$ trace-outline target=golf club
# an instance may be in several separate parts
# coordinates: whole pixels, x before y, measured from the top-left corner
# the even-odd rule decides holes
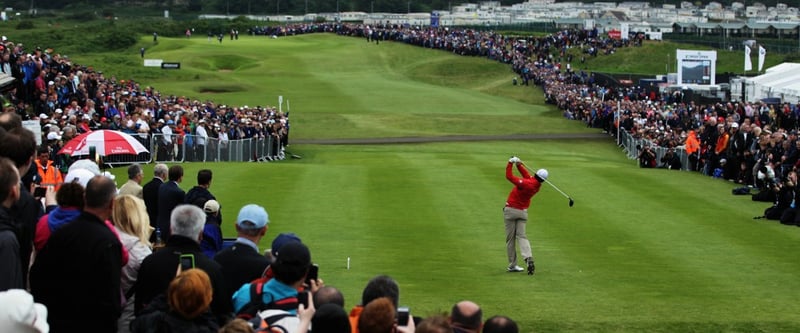
[[[544,182],[551,186],[554,189],[565,197],[569,199],[569,205],[571,208],[574,204],[574,201],[569,195],[562,191],[555,185],[551,182],[545,178]],[[521,163],[527,170],[533,174],[536,172],[529,167],[524,163],[524,162],[520,161],[520,165]]]

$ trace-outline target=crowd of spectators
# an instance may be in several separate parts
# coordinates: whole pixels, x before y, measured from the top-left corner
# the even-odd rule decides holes
[[[388,333],[519,332],[514,320],[496,315],[484,321],[480,307],[471,301],[456,302],[449,316],[400,317],[399,286],[391,277],[380,275],[369,281],[358,304],[347,313],[342,293],[317,278],[306,278],[312,264],[311,249],[296,234],[278,234],[271,249],[262,254],[258,244],[267,233],[270,219],[264,207],[244,205],[235,219],[237,240],[225,249],[218,245],[223,219],[219,212],[221,203],[209,192],[212,182],[211,170],[200,170],[196,185],[188,195],[176,186],[184,180],[181,165],[156,165],[153,180],[141,188],[143,176],[140,166],[131,165],[124,193],[118,194],[114,181],[85,163],[58,165],[69,161],[49,157],[59,144],[81,133],[103,127],[145,136],[170,131],[176,141],[202,127],[211,136],[228,134],[229,140],[278,134],[285,143],[289,117],[270,107],[230,107],[183,97],[163,96],[151,87],[142,87],[132,80],[117,80],[89,67],[73,65],[68,58],[37,48],[29,54],[22,45],[3,39],[0,70],[17,78],[0,115],[0,262],[5,267],[0,277],[1,290],[30,290],[40,305],[20,301],[25,311],[41,312],[42,305],[48,307],[49,325],[57,330],[159,332],[165,329],[219,332],[251,332],[275,325],[277,313],[296,320],[283,322],[288,332]],[[779,218],[787,224],[796,224],[795,201],[800,149],[796,126],[800,105],[724,102],[700,105],[685,99],[681,92],[663,93],[640,87],[616,87],[597,84],[592,74],[572,68],[572,60],[614,54],[617,48],[641,46],[641,39],[621,43],[590,32],[563,31],[544,37],[513,37],[480,31],[442,28],[335,24],[274,27],[269,35],[323,32],[365,38],[368,42],[393,41],[448,51],[463,56],[477,56],[509,64],[524,85],[541,85],[548,102],[560,107],[564,116],[613,133],[618,129],[646,142],[642,155],[652,146],[684,149],[691,155],[689,169],[758,188],[781,208]],[[41,198],[35,196],[24,176],[32,170],[39,175],[55,168],[62,169],[69,184],[48,186]],[[29,320],[30,313],[7,315],[9,303],[3,301],[0,316],[15,325],[27,325],[42,332],[49,328],[40,320]],[[22,127],[22,120],[40,120],[45,145],[37,148],[33,133]],[[26,298],[15,293],[0,293],[0,298]],[[662,158],[659,162],[679,168],[671,158]],[[642,167],[657,166],[652,155]],[[85,200],[75,200],[76,193],[85,195]]]
[[[273,137],[283,147],[287,146],[289,128],[288,113],[279,111],[275,106],[231,106],[184,96],[164,95],[151,86],[144,86],[132,79],[119,78],[92,67],[73,63],[69,58],[49,49],[34,48],[29,50],[23,43],[15,42],[4,37],[0,46],[0,71],[15,78],[13,85],[3,96],[3,111],[16,113],[24,120],[38,120],[42,127],[42,139],[51,149],[51,159],[59,169],[66,170],[70,160],[57,154],[63,144],[78,135],[92,130],[103,129],[118,130],[132,134],[146,142],[154,134],[163,134],[158,141],[160,160],[198,160],[202,157],[178,151],[178,147],[183,147],[184,139],[202,142],[209,139],[217,139],[224,143],[230,140]],[[197,138],[187,139],[187,135]]]

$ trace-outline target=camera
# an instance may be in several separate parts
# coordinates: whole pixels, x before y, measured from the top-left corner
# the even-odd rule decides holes
[[[398,307],[397,312],[397,325],[400,326],[408,326],[409,321],[410,319],[409,312],[409,308],[407,307]]]
[[[306,276],[305,284],[309,286],[311,286],[311,280],[317,280],[318,278],[318,274],[319,266],[316,264],[312,264],[310,267]]]
[[[182,271],[184,271],[190,269],[195,268],[195,259],[194,254],[181,254],[180,257],[180,266]]]
[[[47,188],[42,186],[37,186],[34,191],[33,196],[36,198],[41,198],[45,196]]]
[[[299,292],[297,297],[298,299],[298,305],[302,304],[307,310],[309,306],[310,291],[302,291],[304,292]]]

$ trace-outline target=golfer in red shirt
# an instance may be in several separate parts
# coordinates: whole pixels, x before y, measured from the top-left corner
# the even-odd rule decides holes
[[[528,209],[530,205],[531,198],[540,190],[542,184],[548,175],[547,169],[539,169],[535,175],[531,176],[519,158],[515,156],[509,159],[506,169],[506,177],[514,186],[509,195],[503,211],[504,215],[506,238],[506,247],[509,264],[508,268],[508,272],[519,272],[525,270],[517,264],[517,258],[515,241],[519,243],[520,251],[523,258],[527,265],[527,270],[529,275],[533,275],[535,268],[530,243],[526,235],[526,225],[528,218]],[[512,165],[516,165],[517,169],[521,175],[521,178],[513,175]]]

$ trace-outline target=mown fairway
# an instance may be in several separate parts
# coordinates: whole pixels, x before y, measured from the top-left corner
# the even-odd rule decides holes
[[[252,202],[266,206],[272,222],[262,250],[278,232],[295,231],[309,244],[324,281],[344,291],[348,308],[360,302],[361,289],[372,276],[389,273],[401,284],[401,302],[419,317],[444,312],[455,302],[466,298],[482,304],[485,315],[506,314],[519,322],[523,332],[800,332],[800,315],[794,310],[800,285],[800,267],[796,258],[800,248],[800,229],[752,218],[767,206],[730,193],[731,184],[692,173],[638,168],[611,140],[573,140],[507,141],[389,145],[291,145],[288,150],[304,158],[272,163],[186,164],[185,190],[192,186],[197,169],[210,167],[215,173],[211,190],[223,204],[224,229],[229,237],[238,208]],[[240,105],[275,105],[279,94],[291,101],[292,139],[345,138],[534,133],[597,133],[578,122],[563,121],[558,111],[541,106],[541,90],[510,86],[512,72],[504,65],[391,43],[368,44],[363,40],[324,34],[275,39],[244,37],[237,42],[207,43],[204,39],[164,39],[147,56],[184,63],[180,71],[143,70],[141,83],[154,85],[163,92]],[[503,177],[507,158],[515,153],[535,168],[548,167],[552,181],[577,201],[573,208],[554,190],[546,185],[533,201],[529,233],[538,267],[536,276],[507,273],[501,209],[511,186]],[[124,177],[124,169],[115,169],[119,181]],[[103,69],[103,56],[92,55]],[[128,74],[139,69],[119,68]]]

